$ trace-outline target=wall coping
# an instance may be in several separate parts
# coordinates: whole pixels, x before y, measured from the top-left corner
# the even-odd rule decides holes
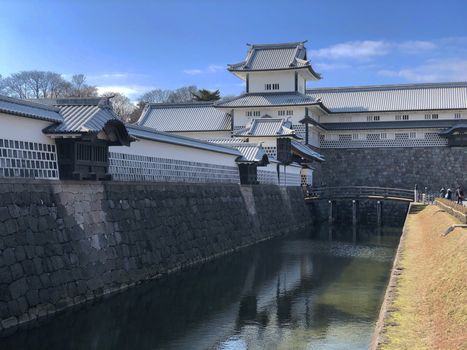
[[[463,208],[466,212],[466,213],[462,212],[458,206],[460,206],[454,203],[455,202],[449,203],[445,200],[435,199],[434,204],[446,211],[448,213],[456,218],[461,221],[461,223],[467,224],[467,212],[467,208]]]

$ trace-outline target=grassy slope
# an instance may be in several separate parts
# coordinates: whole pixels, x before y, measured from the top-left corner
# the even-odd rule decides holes
[[[429,206],[418,213],[409,215],[405,240],[402,247],[400,265],[403,270],[399,278],[394,298],[388,305],[389,315],[383,330],[385,341],[379,348],[386,350],[395,349],[399,350],[408,349],[467,349],[467,229],[457,228],[444,238],[441,234],[452,224],[459,223],[456,219],[434,206]]]

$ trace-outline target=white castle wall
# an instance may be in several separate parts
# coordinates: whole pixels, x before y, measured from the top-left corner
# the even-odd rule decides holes
[[[4,113],[0,113],[0,177],[14,177],[44,179],[58,179],[59,175],[57,163],[57,159],[56,148],[54,140],[43,134],[42,130],[53,123]]]

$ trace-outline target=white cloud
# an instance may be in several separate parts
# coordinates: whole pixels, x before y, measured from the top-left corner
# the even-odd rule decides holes
[[[311,51],[311,55],[316,58],[342,59],[343,58],[366,59],[371,57],[384,55],[388,52],[389,46],[387,42],[383,41],[375,41],[368,40],[364,41],[353,41],[342,43],[337,44],[329,47]]]
[[[225,67],[223,66],[212,64],[205,68],[201,68],[187,69],[183,70],[184,73],[190,75],[196,75],[210,73],[215,73],[217,72],[225,69]]]
[[[198,69],[187,69],[182,71],[186,74],[193,75],[197,75],[202,73],[202,70]]]
[[[93,78],[98,79],[102,78],[105,79],[118,79],[127,78],[129,75],[126,73],[104,73],[106,74],[96,75],[98,76],[93,76]]]
[[[329,71],[342,69],[346,69],[351,68],[351,65],[343,63],[317,63],[314,65],[318,71]]]
[[[423,50],[431,50],[435,49],[439,46],[433,42],[427,41],[404,41],[406,42],[398,43],[394,43],[393,46],[398,49],[406,53],[416,53]]]
[[[207,71],[212,72],[210,73],[214,73],[221,70],[224,70],[225,68],[224,66],[216,65],[209,65],[207,69]]]
[[[417,82],[458,81],[462,81],[467,80],[467,59],[446,59],[442,60],[430,60],[419,66],[401,69],[399,70],[381,70],[377,73],[383,76],[394,77],[400,77],[408,81]]]
[[[311,56],[317,58],[323,58],[336,60],[341,59],[349,59],[366,60],[374,58],[374,57],[387,55],[393,51],[409,54],[417,53],[421,51],[433,50],[439,46],[435,43],[430,41],[423,41],[415,40],[411,41],[395,42],[380,40],[376,41],[372,40],[366,40],[362,41],[352,41],[336,44],[329,47],[311,51]]]
[[[107,85],[103,86],[97,86],[98,93],[99,95],[107,93],[112,92],[120,93],[130,98],[130,99],[134,99],[138,97],[142,94],[146,92],[155,88],[154,86],[138,85]]]

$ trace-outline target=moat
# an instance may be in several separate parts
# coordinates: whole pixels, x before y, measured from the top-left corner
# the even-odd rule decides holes
[[[330,227],[323,225],[319,229],[265,242],[215,260],[137,287],[73,311],[66,312],[37,328],[20,331],[0,341],[0,348],[5,349],[240,349],[363,349],[368,348],[390,273],[391,266],[402,228],[360,226],[356,231],[351,225]]]

